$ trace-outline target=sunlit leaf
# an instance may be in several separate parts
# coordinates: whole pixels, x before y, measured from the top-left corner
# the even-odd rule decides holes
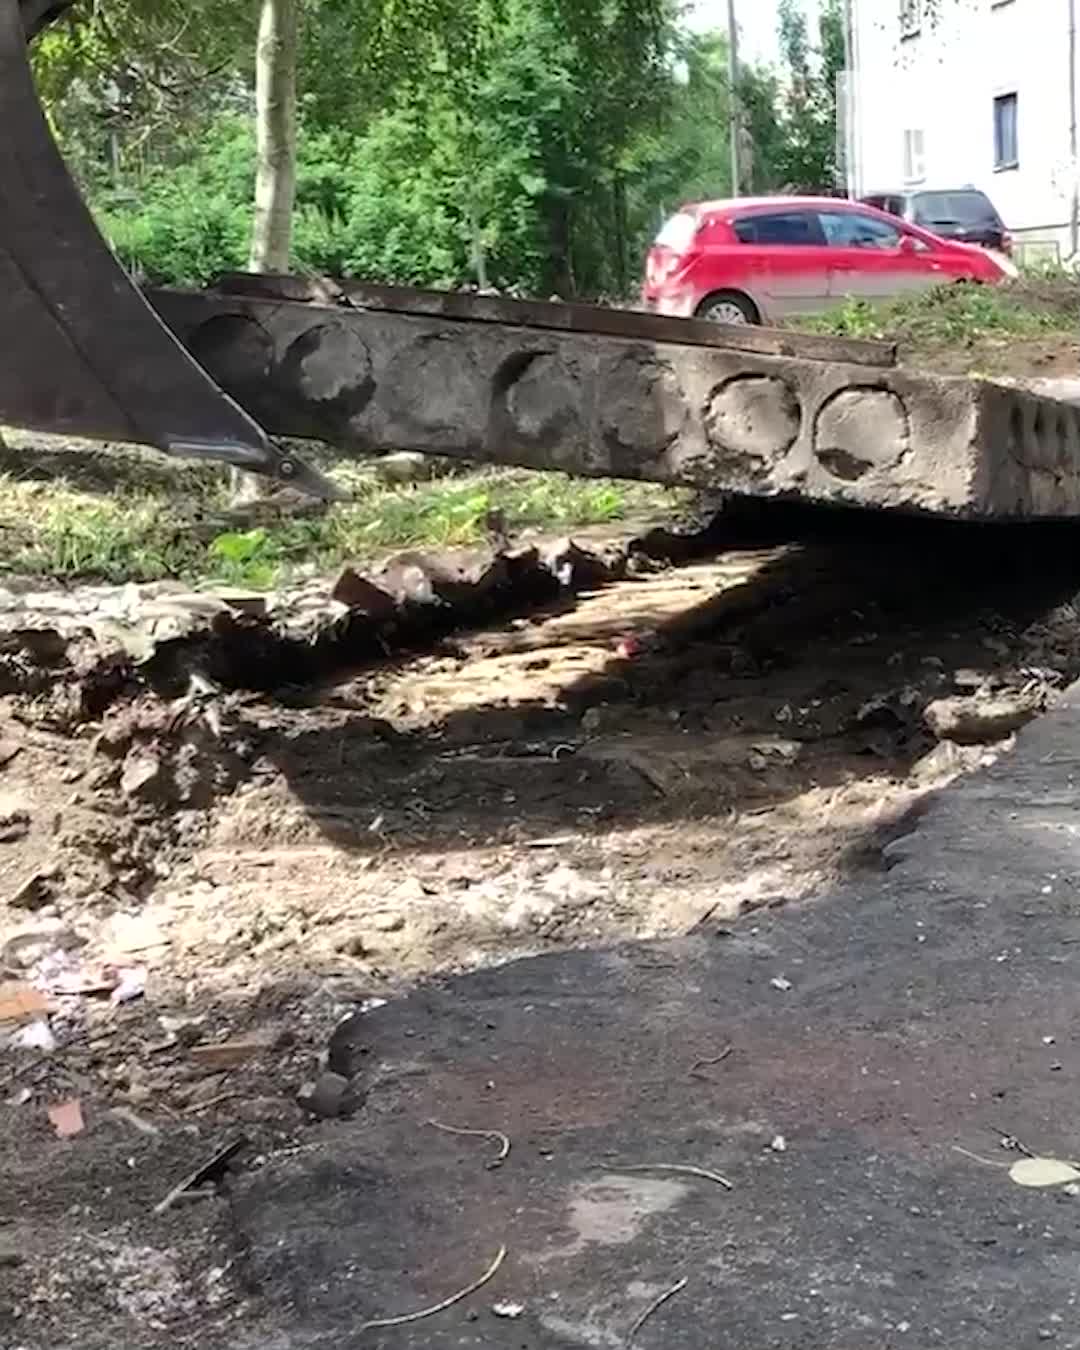
[[[1073,1164],[1056,1159],[1036,1157],[1020,1159],[1010,1168],[1009,1175],[1012,1181],[1021,1186],[1033,1188],[1044,1188],[1063,1185],[1080,1180],[1080,1171]]]

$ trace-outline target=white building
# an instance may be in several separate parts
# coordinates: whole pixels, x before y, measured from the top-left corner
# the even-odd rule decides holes
[[[1080,0],[850,0],[854,73],[849,148],[853,185],[859,194],[889,189],[976,186],[989,196],[1023,249],[1034,253],[1041,243],[1065,257],[1077,252],[1077,16]]]

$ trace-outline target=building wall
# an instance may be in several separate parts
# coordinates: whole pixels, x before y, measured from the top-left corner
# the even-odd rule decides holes
[[[901,38],[900,0],[852,0],[856,61],[855,97],[857,186],[860,192],[905,186],[904,131],[923,132],[923,184],[929,188],[974,185],[987,193],[1013,232],[1030,240],[1055,240],[1067,253],[1076,172],[1070,158],[1069,0],[937,0],[938,19],[934,24],[924,15],[917,35]],[[1018,95],[1018,167],[996,170],[994,160],[994,97],[1008,92]]]

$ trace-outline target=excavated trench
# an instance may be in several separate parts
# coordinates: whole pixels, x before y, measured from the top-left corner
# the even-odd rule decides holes
[[[700,527],[465,554],[401,554],[367,577],[347,569],[333,585],[315,584],[273,606],[252,594],[191,595],[176,586],[9,594],[0,653],[0,685],[15,747],[21,726],[35,742],[55,741],[67,812],[102,809],[138,841],[105,880],[142,899],[158,884],[163,843],[172,837],[180,854],[241,796],[277,796],[314,832],[351,855],[358,851],[352,822],[395,816],[412,847],[473,834],[464,799],[474,797],[493,840],[513,841],[552,828],[758,815],[817,792],[881,786],[880,804],[960,771],[1035,715],[1080,671],[1074,599],[1080,587],[1076,529],[1067,525],[988,526],[736,502]],[[417,778],[441,784],[421,814],[407,804]],[[747,878],[734,864],[709,874],[737,891]],[[14,792],[28,755],[17,754],[4,771]],[[49,862],[57,885],[79,861]],[[510,809],[489,808],[497,791]]]
[[[183,1262],[228,1264],[231,1236],[195,1216],[179,1215],[149,1239],[132,1211],[133,1250],[103,1220],[92,1252],[62,1216],[96,1192],[98,1170],[143,1149],[156,1177],[182,1172],[241,1129],[262,1149],[302,1147],[309,1120],[295,1094],[316,1074],[332,1028],[351,1010],[422,980],[531,953],[724,927],[759,908],[810,899],[844,874],[889,867],[889,845],[934,790],[1008,750],[1011,735],[1080,674],[1080,552],[1074,527],[988,527],[737,505],[700,530],[532,546],[499,556],[399,557],[365,578],[353,572],[271,604],[252,596],[193,597],[169,588],[8,593],[1,659],[0,846],[8,889],[0,934],[4,977],[43,994],[52,1049],[17,1039],[0,1055],[0,1117],[10,1145],[1,1184],[37,1218],[24,1239],[92,1322],[126,1344],[158,1344],[117,1294],[145,1241],[173,1262],[153,1314],[158,1329],[211,1311],[207,1289]],[[49,1219],[36,1199],[53,1165],[46,1106],[76,1096],[87,1124]],[[25,1344],[52,1343],[60,1307],[19,1277],[9,1293]],[[36,1141],[31,1163],[15,1169],[15,1139]],[[213,1299],[247,1297],[222,1276]],[[139,1170],[130,1182],[143,1204],[150,1180]]]

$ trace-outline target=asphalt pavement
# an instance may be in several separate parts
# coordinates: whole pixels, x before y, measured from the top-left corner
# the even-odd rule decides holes
[[[353,1076],[365,1103],[352,1118],[321,1125],[310,1146],[241,1179],[231,1200],[253,1290],[280,1336],[259,1345],[537,1350],[634,1345],[665,1350],[844,1350],[944,1346],[957,1350],[1080,1347],[1080,1196],[1067,1188],[1022,1189],[1009,1176],[1020,1150],[1067,1160],[1080,1155],[1080,694],[1075,689],[993,766],[945,791],[869,870],[835,893],[666,942],[541,956],[425,988],[342,1026],[331,1045],[331,1066]],[[440,1312],[395,1327],[364,1323],[424,1312],[478,1281],[506,1253],[484,1286]]]

